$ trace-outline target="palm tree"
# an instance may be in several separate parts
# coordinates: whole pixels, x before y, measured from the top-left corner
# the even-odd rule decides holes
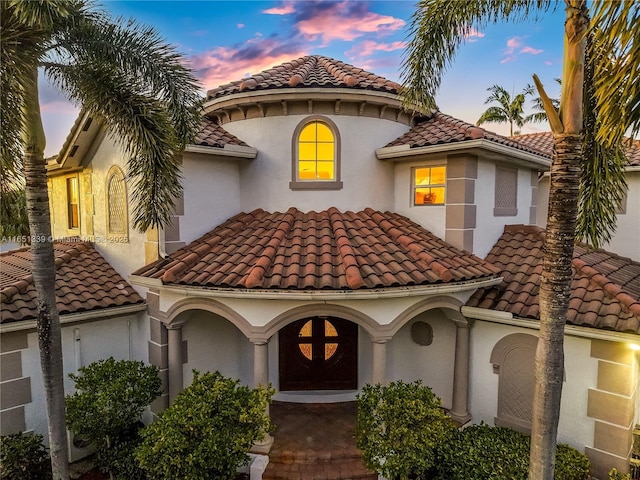
[[[535,366],[536,384],[534,398],[529,478],[551,480],[553,476],[563,374],[563,337],[572,277],[571,267],[576,230],[582,166],[582,145],[585,66],[587,55],[587,31],[593,38],[589,55],[594,67],[593,83],[593,101],[587,104],[597,107],[598,122],[587,120],[586,127],[594,130],[602,145],[613,148],[619,144],[627,127],[637,132],[640,128],[640,82],[636,82],[640,60],[636,36],[640,5],[632,0],[617,2],[597,0],[587,5],[586,0],[565,0],[566,11],[561,101],[559,110],[555,109],[538,78],[534,75],[534,82],[544,105],[554,137],[555,149],[552,162],[544,261],[540,289],[540,330]],[[445,68],[451,63],[458,47],[471,29],[481,29],[490,22],[519,20],[533,17],[557,7],[557,3],[549,0],[469,0],[465,2],[450,2],[446,0],[420,0],[412,21],[412,39],[409,43],[403,74],[406,86],[405,102],[430,110],[436,108],[434,98]],[[615,94],[617,103],[610,103],[611,91]],[[595,19],[591,24],[590,13]]]
[[[200,97],[195,79],[181,63],[182,58],[162,40],[155,30],[124,19],[113,20],[87,0],[41,0],[37,2],[10,0],[0,2],[1,36],[1,104],[3,116],[1,151],[3,182],[13,182],[24,176],[33,263],[33,278],[38,296],[37,328],[47,407],[51,459],[54,479],[68,479],[63,376],[59,320],[55,302],[55,271],[44,155],[45,140],[38,98],[38,70],[43,67],[46,78],[92,115],[103,120],[105,125],[121,140],[121,146],[128,158],[128,171],[133,180],[135,227],[142,231],[165,223],[173,206],[173,200],[181,191],[178,154],[190,140],[199,121]]]
[[[517,127],[521,128],[526,121],[524,114],[524,109],[525,97],[530,93],[526,89],[522,92],[512,97],[506,89],[498,85],[493,85],[486,90],[492,93],[486,100],[484,104],[498,103],[498,106],[491,106],[485,111],[477,121],[476,125],[481,125],[485,123],[504,123],[508,122],[510,125],[510,135],[514,136],[514,123]]]
[[[546,113],[541,96],[535,96],[531,101],[534,111],[535,112],[525,117],[525,123],[540,123],[548,120]],[[535,95],[535,86],[528,83],[524,90],[529,95]],[[555,110],[558,110],[560,105],[560,100],[555,98],[549,98]],[[561,78],[555,78],[554,80],[561,86]]]

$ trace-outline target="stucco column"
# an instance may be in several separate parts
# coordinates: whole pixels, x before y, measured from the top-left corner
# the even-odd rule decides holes
[[[456,327],[456,338],[454,368],[453,390],[452,407],[450,413],[452,419],[464,424],[471,418],[468,409],[469,360],[470,345],[469,322],[465,320],[454,320]]]
[[[387,357],[387,346],[388,338],[373,338],[372,340],[373,346],[372,385],[378,384],[385,385],[387,373],[386,371]]]
[[[250,339],[254,346],[254,388],[269,386],[269,371],[268,348],[268,339]],[[266,433],[264,437],[261,441],[255,442],[251,449],[251,453],[268,454],[275,439],[270,434]],[[266,414],[269,415],[269,406],[267,403],[266,410]]]
[[[267,386],[269,383],[269,377],[268,373],[269,369],[268,352],[268,341],[264,340],[253,341],[254,347],[254,387],[263,386]]]
[[[183,366],[182,343],[182,332],[183,322],[178,322],[166,325],[168,332],[168,372],[169,394],[169,404],[171,404],[175,398],[183,389]]]

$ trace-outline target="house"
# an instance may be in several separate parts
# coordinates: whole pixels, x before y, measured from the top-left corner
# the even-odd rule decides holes
[[[276,399],[292,402],[328,402],[352,400],[365,383],[420,379],[432,388],[455,420],[507,425],[525,431],[530,430],[533,354],[537,340],[541,229],[536,225],[545,208],[544,181],[552,158],[548,143],[504,137],[438,112],[406,111],[398,96],[400,85],[327,56],[306,56],[208,91],[201,131],[183,155],[184,194],[177,201],[171,224],[161,230],[139,233],[130,228],[125,159],[101,124],[82,113],[60,154],[49,166],[54,236],[90,239],[96,251],[146,299],[145,323],[133,322],[129,352],[117,351],[114,355],[150,361],[161,369],[165,391],[151,408],[160,412],[191,380],[192,370],[216,370],[250,384],[272,384],[277,390]],[[588,453],[596,478],[604,478],[611,467],[628,470],[638,412],[638,354],[631,348],[640,344],[640,263],[615,253],[578,249],[574,263],[577,272],[566,341],[565,381],[559,439]],[[639,189],[630,181],[627,211],[636,213]]]

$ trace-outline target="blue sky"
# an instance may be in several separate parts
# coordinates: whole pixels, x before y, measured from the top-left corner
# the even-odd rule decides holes
[[[153,26],[184,55],[202,84],[203,92],[220,84],[241,78],[303,55],[318,54],[329,56],[366,69],[395,81],[399,81],[403,56],[414,6],[413,1],[323,1],[315,0],[293,1],[110,1],[102,2],[102,7],[114,16],[133,18],[142,23]],[[444,76],[437,100],[441,111],[474,124],[486,107],[487,88],[496,83],[517,93],[528,83],[532,83],[531,74],[537,73],[552,96],[559,96],[557,85],[553,80],[561,75],[564,10],[560,8],[555,12],[547,13],[537,22],[491,25],[470,35]],[[77,108],[69,104],[52,89],[43,85],[41,89],[41,102],[48,141],[46,155],[52,155],[58,152],[77,115]],[[548,130],[545,124],[524,126],[523,133]],[[508,133],[507,125],[485,124],[486,128],[504,134]]]

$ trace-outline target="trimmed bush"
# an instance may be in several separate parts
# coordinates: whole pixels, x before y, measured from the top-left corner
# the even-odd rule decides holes
[[[43,443],[43,439],[42,435],[31,433],[18,433],[0,437],[0,477],[4,480],[47,480],[52,478],[50,459],[46,448]]]
[[[437,447],[448,440],[455,428],[441,406],[441,401],[430,388],[422,385],[420,381],[409,383],[398,381],[385,386],[377,385],[366,385],[358,396],[357,433],[357,445],[362,451],[365,462],[369,468],[390,479],[424,478],[420,476],[435,465]]]
[[[145,476],[138,466],[132,454],[139,441],[137,432],[143,411],[161,392],[161,381],[156,367],[137,361],[109,359],[101,360],[79,369],[79,374],[69,374],[75,383],[76,392],[66,397],[67,417],[67,424],[75,435],[95,442],[97,450],[97,465],[101,470],[110,474],[112,478],[124,480],[144,480]]]
[[[617,469],[613,468],[609,473],[609,480],[631,480],[631,475],[628,473],[625,474],[617,471]]]
[[[270,422],[266,410],[274,389],[257,388],[253,389],[240,385],[239,381],[226,378],[218,372],[201,374],[195,371],[193,383],[179,394],[172,405],[163,412],[157,421],[141,431],[143,441],[134,453],[142,467],[153,480],[173,480],[178,479],[201,480],[217,479],[222,480],[235,478],[237,469],[249,461],[248,452],[255,442],[263,438],[270,428]]]
[[[528,476],[530,441],[529,437],[511,429],[502,427],[493,427],[482,424],[470,426],[453,434],[448,442],[439,449],[437,466],[429,472],[429,478],[436,480],[525,480]],[[561,444],[557,446],[555,480],[585,480],[589,478],[589,461],[584,454],[567,445]]]

